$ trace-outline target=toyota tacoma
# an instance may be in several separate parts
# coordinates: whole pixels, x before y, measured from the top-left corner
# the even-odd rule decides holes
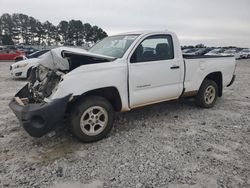
[[[28,83],[14,96],[9,105],[19,120],[23,128],[33,137],[40,137],[48,133],[53,130],[58,126],[63,125],[64,120],[68,120],[68,125],[72,132],[80,141],[87,142],[91,142],[99,140],[105,137],[112,129],[115,112],[124,112],[139,107],[160,102],[174,100],[183,97],[194,97],[197,105],[204,108],[210,108],[214,106],[217,98],[222,96],[223,88],[232,84],[234,80],[236,63],[234,57],[206,56],[189,56],[183,57],[179,41],[175,33],[167,31],[147,31],[143,32],[132,32],[108,37],[99,42],[88,51],[74,48],[64,48],[64,47],[53,49],[38,61],[38,66],[32,69]]]

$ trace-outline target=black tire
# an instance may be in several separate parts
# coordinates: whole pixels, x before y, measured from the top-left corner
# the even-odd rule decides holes
[[[202,84],[196,96],[196,104],[201,107],[204,108],[209,108],[213,107],[218,97],[218,88],[217,84],[213,80],[205,79]],[[212,88],[211,91],[214,91],[209,94],[213,96],[212,97],[211,100],[207,100],[211,97],[209,95],[208,97],[206,92],[208,88]]]
[[[113,126],[114,115],[114,111],[112,106],[105,98],[97,96],[91,96],[86,98],[73,106],[70,117],[70,128],[74,136],[80,140],[81,141],[86,143],[89,142],[94,142],[102,139],[108,135],[108,134],[111,130]],[[94,114],[96,119],[92,118],[91,119],[89,114],[89,119],[85,120],[82,119],[82,115],[84,119],[86,117],[90,109],[97,107],[101,107],[101,113],[103,109],[107,112],[103,114],[104,119],[106,117],[105,114],[107,115],[107,123],[104,123],[105,125],[103,129],[97,122],[92,122],[86,125],[82,125],[82,129],[81,126],[81,120],[85,122],[88,121],[96,121],[104,122],[102,121],[101,120],[101,116],[96,120],[97,118],[97,114]],[[92,133],[87,131],[88,127],[90,132],[90,130],[92,126],[95,131],[96,128],[101,127],[100,130],[97,129],[97,133],[98,131],[102,131],[95,135],[88,135]],[[96,123],[95,125],[91,125],[92,123]],[[85,112],[87,114],[84,116]]]

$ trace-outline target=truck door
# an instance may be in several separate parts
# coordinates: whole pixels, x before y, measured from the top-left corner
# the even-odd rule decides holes
[[[174,57],[174,50],[172,36],[170,35],[154,35],[146,38],[137,46],[129,60],[129,83],[130,107],[132,108],[162,101],[174,99],[178,98],[181,93],[182,87],[181,73],[180,64],[181,62]]]

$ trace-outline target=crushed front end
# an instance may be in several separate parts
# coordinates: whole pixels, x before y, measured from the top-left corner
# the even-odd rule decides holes
[[[64,120],[66,109],[68,104],[73,98],[71,93],[60,90],[59,86],[64,80],[64,76],[71,71],[83,65],[113,61],[116,58],[86,52],[85,50],[65,47],[55,48],[44,54],[42,58],[38,60],[38,66],[32,69],[29,78],[29,83],[22,88],[14,97],[11,101],[9,105],[19,120],[20,123],[29,134],[34,137],[41,137],[52,130]],[[53,95],[57,93],[61,95]]]
[[[30,82],[23,87],[15,96],[11,101],[9,105],[13,112],[14,112],[23,128],[33,137],[40,137],[46,134],[51,131],[59,124],[61,124],[63,119],[64,119],[66,107],[72,95],[68,95],[62,98],[50,100],[49,97],[53,92],[62,78],[63,72],[52,70],[41,65],[31,71]]]

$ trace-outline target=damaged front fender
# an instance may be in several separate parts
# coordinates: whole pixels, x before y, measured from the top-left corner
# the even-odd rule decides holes
[[[18,92],[9,104],[9,106],[17,117],[19,121],[22,126],[28,133],[30,135],[34,137],[40,137],[46,134],[54,129],[58,125],[61,123],[65,115],[66,107],[71,97],[71,94],[61,98],[55,99],[50,102],[46,103],[47,102],[41,103],[26,103],[25,101],[29,99],[30,93],[28,89],[28,85],[26,85]]]

